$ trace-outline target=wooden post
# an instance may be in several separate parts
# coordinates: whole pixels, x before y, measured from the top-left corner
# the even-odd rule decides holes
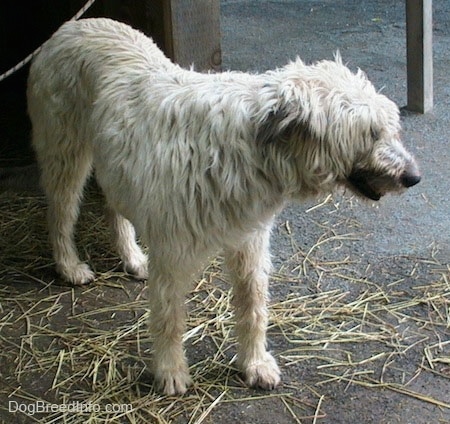
[[[407,108],[412,111],[423,113],[430,111],[433,107],[433,68],[432,45],[432,0],[406,0],[407,55],[407,87],[408,93]]]
[[[184,67],[189,67],[194,65],[195,69],[201,71],[214,69],[219,71],[221,64],[220,11],[220,0],[146,0],[142,1],[130,0],[104,0],[98,3],[104,7],[102,14],[127,23],[149,35],[172,60]]]
[[[212,69],[219,70],[221,65],[220,24],[220,4],[219,0],[163,0],[164,12],[165,44],[167,52],[172,58],[176,62],[182,66],[187,67],[194,65],[196,70],[203,70]]]

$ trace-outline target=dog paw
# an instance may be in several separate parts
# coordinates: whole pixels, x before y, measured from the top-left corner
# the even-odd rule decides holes
[[[268,390],[273,390],[280,382],[280,371],[274,358],[268,353],[267,353],[265,357],[260,360],[250,362],[244,369],[245,378],[247,386]]]
[[[136,279],[143,280],[148,279],[148,263],[147,256],[140,252],[140,254],[136,256],[129,260],[124,261],[124,269],[128,274],[133,275]]]
[[[167,370],[160,372],[155,373],[155,380],[156,386],[158,391],[168,396],[181,395],[185,393],[192,382],[191,378],[188,371],[183,369],[175,371],[171,370]]]
[[[95,275],[88,265],[84,263],[78,263],[78,264],[70,266],[57,265],[57,272],[67,281],[75,285],[85,285],[91,282],[95,279]]]

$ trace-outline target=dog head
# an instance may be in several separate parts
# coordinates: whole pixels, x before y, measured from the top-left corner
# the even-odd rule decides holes
[[[310,182],[310,187],[315,186],[316,192],[327,191],[335,185],[344,185],[363,197],[376,201],[389,192],[399,192],[418,183],[421,178],[416,161],[400,142],[400,123],[398,107],[384,95],[378,93],[362,71],[352,73],[343,63],[338,53],[333,61],[322,61],[310,66],[305,65],[300,59],[273,73],[278,79],[276,102],[263,121],[258,135],[264,143],[275,142],[290,151],[290,156],[295,158],[297,169],[304,187]]]

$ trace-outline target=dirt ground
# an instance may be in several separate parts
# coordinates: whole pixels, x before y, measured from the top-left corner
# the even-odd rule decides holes
[[[272,280],[270,347],[283,370],[282,385],[271,393],[246,388],[234,366],[235,344],[227,280],[218,257],[196,281],[188,301],[190,314],[186,345],[194,385],[184,396],[175,398],[162,397],[153,391],[150,371],[151,341],[146,331],[146,285],[124,275],[111,247],[102,214],[102,197],[93,183],[87,194],[78,233],[79,249],[99,275],[90,287],[66,287],[54,273],[45,227],[45,199],[35,189],[36,177],[29,168],[22,179],[7,177],[0,160],[0,420],[5,423],[232,423],[413,424],[450,423],[450,202],[448,192],[450,180],[449,154],[450,60],[450,1],[434,0],[434,35],[435,107],[432,113],[421,115],[402,112],[403,140],[421,164],[423,181],[400,197],[388,197],[373,207],[342,192],[300,205],[290,205],[278,219],[271,243],[275,268]],[[374,83],[402,107],[406,101],[405,30],[404,2],[343,0],[318,1],[221,0],[224,68],[256,72],[280,66],[299,55],[307,62],[332,57],[337,48],[351,68],[361,67]],[[6,182],[15,189],[5,191]]]

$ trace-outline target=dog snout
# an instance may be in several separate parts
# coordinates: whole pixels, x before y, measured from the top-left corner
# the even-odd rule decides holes
[[[407,188],[411,187],[419,183],[421,179],[421,177],[420,175],[408,174],[404,174],[401,179],[402,185]]]
[[[407,188],[411,187],[417,184],[421,181],[421,176],[416,164],[412,162],[407,167],[401,177],[401,182],[404,187]]]

